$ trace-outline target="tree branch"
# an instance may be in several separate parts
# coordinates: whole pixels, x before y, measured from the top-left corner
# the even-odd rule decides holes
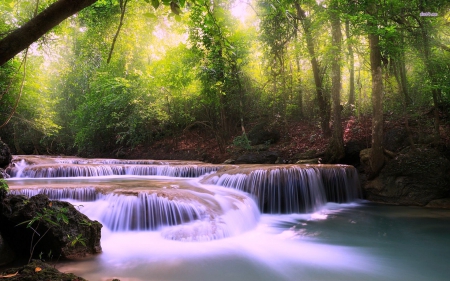
[[[27,48],[42,36],[64,20],[96,2],[98,0],[58,0],[22,26],[9,34],[4,38],[0,40],[0,66],[4,64],[16,55]]]
[[[114,48],[121,29],[123,25],[124,17],[126,10],[126,6],[128,2],[128,0],[122,1],[124,0],[120,0],[120,5],[121,15],[118,28],[112,42],[111,48],[108,57],[107,61],[108,65],[111,59]]]

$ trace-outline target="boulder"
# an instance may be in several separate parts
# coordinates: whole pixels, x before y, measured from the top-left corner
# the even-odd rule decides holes
[[[1,169],[5,169],[11,162],[12,160],[12,156],[11,152],[9,148],[5,143],[0,140],[0,167]]]
[[[66,281],[86,281],[86,280],[71,273],[62,273],[53,267],[39,260],[33,260],[32,262],[24,266],[16,268],[11,268],[3,270],[0,274],[0,278],[4,278],[9,281],[47,281],[51,280]]]
[[[7,244],[4,243],[1,234],[0,235],[0,266],[7,264],[15,260],[15,255],[14,253]]]
[[[229,159],[225,160],[222,164],[235,164],[235,160],[233,159]]]
[[[74,259],[101,252],[100,239],[102,225],[96,221],[91,221],[88,217],[76,210],[74,206],[66,202],[58,201],[50,201],[47,196],[42,194],[34,196],[30,198],[20,195],[14,195],[8,194],[1,203],[3,212],[0,215],[0,231],[5,241],[18,256],[29,258],[31,249],[33,253],[33,257],[38,257],[41,253],[46,256],[51,255],[55,258]],[[34,221],[30,226],[29,221]],[[31,244],[35,246],[33,250]]]
[[[445,198],[441,199],[437,199],[429,202],[426,206],[426,207],[431,208],[437,208],[446,209],[450,209],[450,198]]]
[[[376,178],[367,182],[364,187],[365,198],[372,201],[395,204],[424,206],[434,200],[446,198],[450,196],[450,161],[444,157],[436,150],[427,148],[416,148],[418,149],[407,148],[399,153],[394,159],[389,160]]]
[[[345,164],[357,166],[361,165],[360,164],[360,152],[365,149],[367,149],[368,144],[364,141],[358,140],[350,140],[344,145],[345,153],[343,160],[342,158],[342,163]]]
[[[274,164],[277,160],[279,156],[277,152],[269,151],[262,151],[260,152],[249,152],[242,155],[241,155],[236,159],[235,164]]]

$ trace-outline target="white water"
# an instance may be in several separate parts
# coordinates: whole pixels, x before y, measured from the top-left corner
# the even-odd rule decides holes
[[[62,271],[72,272],[91,281],[118,278],[123,281],[159,280],[202,281],[214,280],[221,281],[321,280],[393,280],[448,280],[450,253],[450,211],[375,205],[362,202],[340,204],[327,202],[321,191],[305,202],[315,211],[302,214],[260,214],[255,203],[258,199],[239,190],[202,183],[200,178],[193,179],[158,176],[138,176],[122,175],[116,176],[61,178],[14,178],[7,180],[12,190],[30,195],[37,193],[45,193],[54,198],[66,198],[92,219],[96,219],[104,224],[101,243],[104,253],[81,261],[58,263],[56,267]],[[149,228],[147,219],[141,220],[142,209],[148,212],[148,203],[170,210],[190,209],[184,214],[171,217],[186,220],[162,223]],[[310,173],[308,183],[315,182],[309,194],[328,188],[333,177],[318,178]],[[339,183],[331,187],[333,192],[345,194],[344,198],[353,193],[336,187],[348,185],[353,176],[349,179],[336,179]],[[223,176],[235,182],[250,181],[246,175],[229,172],[234,176]],[[75,161],[64,159],[63,164],[79,162],[83,165],[91,165],[94,161],[79,159]],[[120,161],[96,160],[100,163],[124,164]],[[132,165],[151,165],[156,164],[150,161]],[[210,175],[214,182],[221,178]],[[23,170],[30,165],[23,162]],[[265,180],[256,180],[266,185]],[[171,165],[166,162],[158,165]],[[279,184],[271,184],[279,188]]]
[[[448,262],[450,258],[450,212],[401,207],[385,207],[362,203],[349,205],[329,204],[320,212],[300,215],[262,215],[257,227],[244,233],[224,239],[205,242],[184,242],[167,240],[162,237],[160,232],[138,232],[120,233],[104,231],[102,241],[103,253],[93,259],[59,265],[60,270],[76,273],[90,280],[110,280],[116,277],[123,281],[165,280],[202,281],[213,280],[222,281],[265,281],[282,280],[286,281],[305,280],[346,280],[353,281],[398,280],[419,281],[426,280],[441,281],[448,280],[449,273]]]

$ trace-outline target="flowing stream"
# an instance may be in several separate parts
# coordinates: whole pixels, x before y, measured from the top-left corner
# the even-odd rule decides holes
[[[349,166],[313,165],[243,165],[237,166],[211,165],[198,162],[138,160],[88,159],[69,157],[28,157],[15,156],[14,167],[8,170],[11,192],[28,196],[44,192],[49,198],[69,201],[89,217],[103,223],[101,244],[104,253],[83,260],[58,263],[56,268],[65,272],[71,272],[92,281],[119,279],[123,281],[154,280],[206,281],[261,280],[448,280],[450,273],[450,211],[415,207],[383,206],[362,201],[356,170]]]

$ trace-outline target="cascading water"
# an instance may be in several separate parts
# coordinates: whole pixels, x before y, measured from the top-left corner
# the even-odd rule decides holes
[[[205,174],[216,171],[221,167],[215,166],[201,166],[195,165],[189,166],[149,165],[142,166],[140,165],[120,164],[65,164],[61,164],[57,166],[53,165],[27,165],[21,162],[20,164],[8,171],[11,177],[34,178],[74,177],[94,177],[116,175],[135,175],[158,176],[181,177],[198,177]]]
[[[289,167],[281,167],[265,169],[260,167],[248,169],[237,168],[209,176],[205,181],[218,185],[237,189],[252,194],[257,198],[258,206],[263,212],[277,214],[301,213],[317,211],[328,202],[348,203],[358,199],[360,195],[357,173],[355,168],[348,166],[293,166]]]
[[[190,162],[185,165],[175,162],[160,162],[148,160],[85,159],[73,158],[54,159],[34,157],[30,159],[15,159],[14,167],[9,169],[12,183],[12,193],[24,195],[29,197],[38,194],[45,194],[51,199],[66,200],[78,205],[79,210],[92,218],[99,220],[105,227],[114,232],[139,231],[159,231],[164,229],[162,236],[170,240],[201,241],[220,239],[241,233],[255,226],[260,215],[252,199],[244,194],[227,190],[212,186],[207,190],[203,186],[189,184],[186,179],[181,186],[176,184],[163,184],[165,181],[155,182],[154,176],[170,179],[178,177],[185,178],[197,177],[211,173],[221,168],[221,166]],[[234,224],[230,217],[246,218],[244,223]],[[14,188],[14,181],[19,185]],[[70,183],[69,178],[75,179]]]
[[[52,199],[67,200],[92,219],[99,220],[104,226],[102,230],[102,254],[84,261],[60,263],[56,265],[61,271],[72,272],[89,280],[110,280],[114,279],[140,281],[157,280],[214,281],[249,281],[344,280],[348,281],[409,280],[447,280],[450,255],[450,212],[384,208],[355,201],[361,196],[356,170],[349,166],[305,165],[247,165],[235,166],[211,165],[193,162],[141,160],[87,159],[71,157],[15,157],[15,167],[7,169],[12,178],[7,179],[11,192],[28,196],[44,193]]]

